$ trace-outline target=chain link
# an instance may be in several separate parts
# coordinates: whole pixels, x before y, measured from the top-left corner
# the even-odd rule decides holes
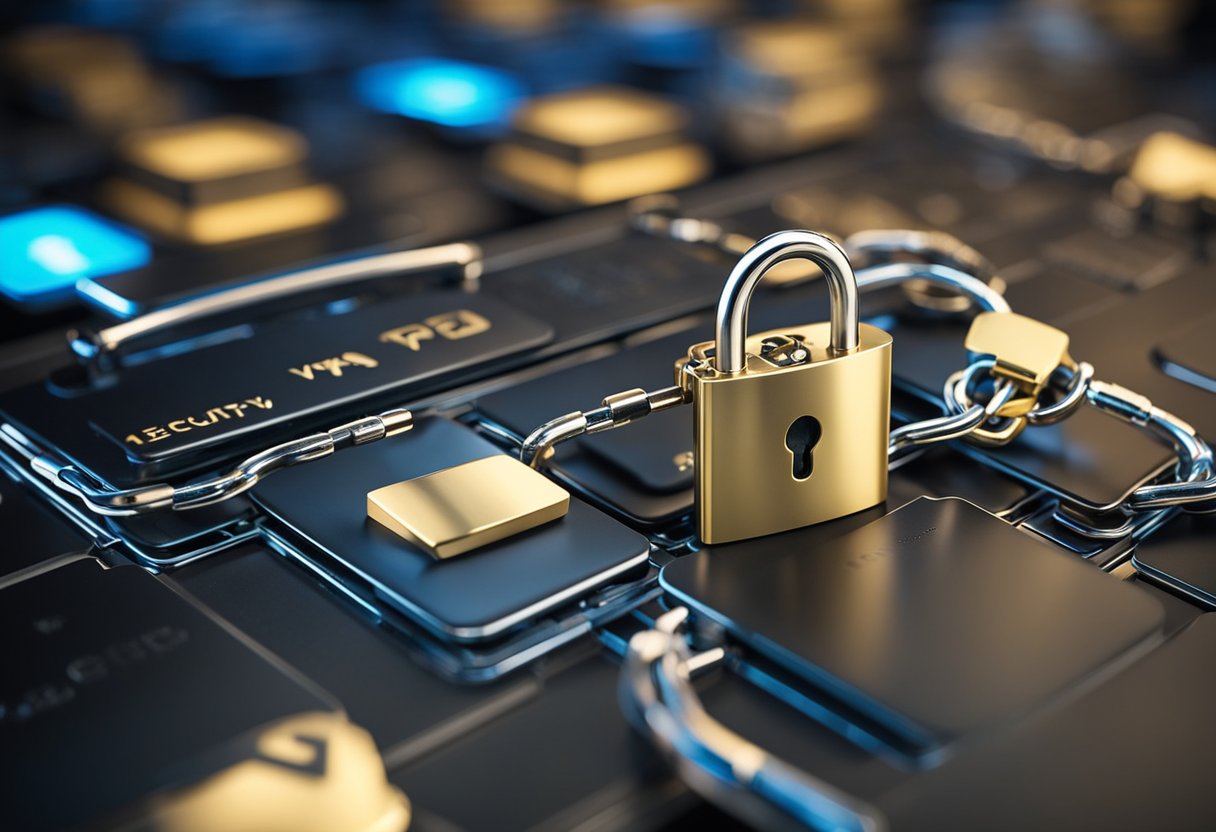
[[[248,458],[226,473],[182,486],[160,483],[126,489],[116,489],[76,466],[59,460],[53,454],[37,452],[26,439],[10,429],[5,434],[31,452],[29,463],[33,471],[60,489],[82,499],[91,512],[106,516],[133,516],[163,509],[186,510],[216,504],[241,494],[275,471],[328,456],[344,448],[365,444],[408,431],[414,426],[411,411],[398,409],[343,424],[329,430],[272,446]]]
[[[1081,361],[1075,369],[1064,366],[1058,368],[1044,392],[1058,397],[1052,402],[1037,401],[1025,416],[1006,419],[1006,423],[1021,423],[1014,435],[1027,426],[1041,426],[1060,422],[1086,404],[1148,432],[1172,447],[1178,459],[1174,480],[1141,486],[1132,492],[1120,506],[1126,514],[1178,507],[1193,513],[1216,513],[1216,482],[1212,449],[1189,424],[1171,413],[1153,405],[1150,400],[1119,385],[1095,379],[1093,366]],[[992,371],[992,359],[980,359],[964,370],[952,375],[945,385],[944,396],[949,412],[956,414],[970,413],[976,406],[972,392],[980,375]],[[989,441],[997,431],[993,428],[982,428],[972,433],[971,438],[983,444],[1000,445],[1008,441]],[[1073,517],[1064,522],[1081,532]]]

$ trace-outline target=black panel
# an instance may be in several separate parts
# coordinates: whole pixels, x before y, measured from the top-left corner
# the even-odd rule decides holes
[[[34,500],[25,489],[0,469],[0,540],[4,541],[0,549],[0,576],[12,574],[37,565],[55,556],[87,551],[91,544],[89,540],[69,526],[64,519]]]
[[[918,500],[877,521],[814,547],[786,534],[766,545],[714,547],[664,566],[660,581],[677,599],[726,627],[733,636],[925,752],[1023,716],[1160,633],[1164,616],[1160,606],[1144,593],[1055,550],[959,499]]]
[[[1211,704],[1216,693],[1216,616],[1206,614],[1168,643],[1092,693],[967,754],[895,791],[880,801],[893,829],[922,830],[960,829],[1021,830],[1030,829],[1178,830],[1206,828],[1213,812],[1212,775],[1216,768],[1216,721],[1211,718]]]
[[[273,514],[367,582],[384,603],[441,637],[475,641],[500,635],[538,615],[644,565],[648,549],[645,538],[586,505],[573,500],[568,515],[561,520],[458,557],[438,561],[366,517],[366,494],[373,489],[501,452],[467,428],[442,419],[432,419],[399,437],[339,454],[316,465],[302,467],[268,480],[254,491],[256,499]]]
[[[442,680],[411,658],[409,643],[367,618],[361,618],[304,570],[261,546],[245,546],[216,558],[175,570],[173,578],[224,618],[292,664],[337,697],[354,722],[370,731],[383,751],[399,764],[538,695],[541,690],[535,678],[525,674],[503,682],[467,687]]]
[[[26,830],[59,828],[98,820],[158,790],[210,776],[229,759],[222,745],[280,718],[303,712],[335,710],[335,702],[243,642],[189,601],[134,567],[106,570],[86,558],[0,590],[0,621],[6,646],[0,671],[0,736],[3,740],[0,773],[7,787],[5,825]]]
[[[1135,564],[1149,579],[1160,583],[1209,608],[1216,608],[1216,517],[1209,515],[1183,515],[1174,519],[1158,533],[1138,546],[1133,557]]]

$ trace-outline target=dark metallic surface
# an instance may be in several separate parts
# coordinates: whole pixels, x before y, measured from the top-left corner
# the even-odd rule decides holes
[[[134,567],[105,570],[92,559],[82,559],[0,589],[0,616],[6,644],[0,676],[0,733],[5,751],[0,757],[0,773],[8,787],[4,813],[6,825],[29,830],[63,828],[111,815],[160,789],[194,782],[236,762],[225,745],[274,720],[302,712],[335,710],[338,706],[327,694],[234,634],[203,609]]]
[[[182,468],[190,457],[240,437],[241,442],[258,441],[250,436],[290,421],[314,418],[314,412],[337,403],[392,396],[402,401],[453,380],[453,376],[484,376],[495,361],[549,342],[553,329],[528,315],[486,298],[452,292],[406,298],[304,323],[268,324],[249,337],[177,358],[124,369],[116,383],[58,393],[41,384],[9,393],[3,405],[5,412],[60,447],[71,449],[94,472],[123,482],[135,474],[120,461],[128,455],[135,464],[155,464],[160,474]],[[378,339],[379,334],[463,308],[491,322],[489,330],[456,341],[433,336],[419,341],[416,349]],[[180,434],[163,429],[169,422],[193,417],[206,423],[206,412],[232,402],[242,406],[240,417],[229,415],[204,428],[190,427]],[[348,364],[334,373],[310,365],[350,352],[370,356],[377,366]],[[146,425],[159,426],[166,437],[156,440],[140,433]],[[310,379],[288,372],[292,367],[313,373]],[[272,406],[242,404],[255,397]],[[141,444],[125,441],[134,434]],[[189,386],[174,381],[191,378]]]
[[[712,334],[712,309],[734,258],[710,245],[649,237],[630,228],[624,205],[546,219],[492,191],[484,179],[485,140],[370,109],[352,91],[359,69],[406,52],[476,60],[519,74],[530,92],[621,81],[686,106],[715,163],[715,180],[678,194],[681,212],[714,223],[726,237],[804,228],[839,236],[886,227],[950,232],[995,265],[1012,308],[1069,332],[1073,357],[1216,437],[1211,381],[1213,205],[1152,198],[1132,208],[1113,194],[1145,133],[1167,127],[1210,142],[1216,127],[1211,82],[1213,8],[1203,3],[818,4],[812,13],[872,66],[886,103],[869,135],[761,166],[734,157],[704,115],[720,81],[714,44],[751,18],[788,12],[799,4],[683,4],[692,51],[653,42],[641,4],[325,3],[18,3],[0,13],[0,215],[57,202],[105,213],[97,189],[115,171],[112,149],[155,101],[140,100],[102,127],[52,78],[29,78],[10,61],[9,38],[51,19],[120,39],[178,105],[173,121],[244,112],[297,130],[309,140],[311,174],[341,191],[347,212],[328,226],[206,250],[152,237],[150,265],[95,279],[74,306],[33,315],[0,302],[0,391],[28,386],[20,427],[117,485],[162,480],[157,464],[139,465],[105,435],[155,424],[107,422],[107,413],[157,413],[158,399],[219,406],[194,398],[266,360],[286,380],[288,360],[321,361],[312,333],[435,289],[432,276],[405,279],[388,290],[288,298],[254,314],[226,316],[221,333],[199,327],[164,333],[174,347],[131,354],[128,368],[89,380],[69,373],[65,334],[284,271],[367,253],[475,240],[488,254],[479,294],[450,293],[470,303],[503,301],[551,333],[502,359],[382,395],[346,396],[363,367],[329,380],[305,415],[158,465],[178,482],[214,474],[257,450],[395,405],[418,405],[473,424],[499,449],[557,414],[595,406],[607,392],[670,385],[672,361]],[[622,645],[673,602],[617,585],[568,603],[495,641],[448,647],[485,668],[525,645],[543,654],[480,686],[450,680],[436,668],[435,633],[416,626],[337,558],[364,549],[361,483],[372,473],[389,483],[460,456],[466,434],[448,424],[443,438],[406,454],[409,436],[285,473],[275,518],[247,496],[216,507],[143,518],[82,518],[68,496],[7,479],[28,473],[19,452],[0,442],[0,585],[93,549],[119,570],[82,563],[79,588],[50,573],[0,591],[0,617],[15,589],[96,623],[96,638],[180,601],[157,582],[180,586],[326,691],[375,736],[393,779],[414,799],[416,829],[730,829],[740,826],[692,793],[623,717],[616,694]],[[1139,588],[1163,607],[1165,640],[1129,666],[988,733],[973,732],[926,768],[852,740],[882,727],[850,708],[851,732],[822,707],[842,705],[764,654],[732,639],[730,657],[693,680],[705,709],[730,730],[846,793],[878,806],[894,829],[1199,829],[1211,826],[1215,780],[1211,619],[1200,614],[1216,605],[1211,517],[1184,516],[1115,540],[1084,540],[1055,519],[1057,493],[1106,507],[1168,463],[1171,454],[1135,429],[1086,409],[1057,426],[1026,432],[1011,449],[935,448],[892,472],[887,505],[825,526],[755,542],[755,557],[736,549],[690,555],[688,474],[671,459],[688,438],[689,413],[679,409],[561,446],[552,475],[573,490],[580,512],[641,552],[641,533],[653,536],[652,561],[727,566],[739,604],[765,609],[814,596],[818,586],[771,580],[755,596],[745,591],[769,565],[831,556],[830,540],[920,496],[961,496],[1021,527],[1005,531]],[[234,679],[229,650],[189,644],[189,665],[155,678],[137,665],[110,679],[117,695],[34,749],[0,742],[7,788],[0,827],[49,827],[122,772],[125,750],[156,746],[169,766],[179,733],[220,728],[205,708],[227,703],[232,718],[256,720],[264,699],[233,700],[266,666]],[[961,367],[967,321],[912,307],[898,289],[861,295],[861,316],[894,333],[898,416],[915,421],[937,415],[943,380]],[[944,609],[1019,602],[1006,635],[1013,642],[1057,612],[1063,644],[1111,613],[1022,570],[956,598],[951,574],[932,587]],[[497,583],[474,574],[423,599],[457,611],[543,598],[588,564],[581,536],[568,561],[513,571]],[[823,281],[760,288],[750,317],[756,330],[828,318]],[[302,538],[301,529],[328,523],[321,494],[345,500],[329,555]],[[904,658],[919,671],[960,639],[979,642],[966,628]],[[951,564],[988,563],[983,533],[957,546]],[[702,616],[692,649],[711,649],[724,635]],[[264,332],[280,332],[273,354],[236,354]],[[4,633],[6,646],[48,639],[22,626]],[[979,673],[1003,667],[994,645],[972,661]],[[127,570],[158,558],[170,576],[154,579]],[[516,28],[489,9],[538,14]],[[119,803],[139,781],[129,777],[108,794]],[[242,76],[232,70],[250,56],[267,61]],[[129,594],[109,586],[139,578],[147,586]],[[297,693],[285,688],[269,705],[289,705]],[[560,650],[544,639],[567,626]],[[56,655],[40,648],[26,669]],[[31,823],[17,810],[39,800]]]
[[[781,556],[763,555],[765,546],[712,547],[666,566],[660,578],[664,587],[697,613],[724,626],[729,634],[883,726],[921,753],[938,751],[972,734],[987,732],[1050,701],[1104,668],[1159,638],[1164,613],[1149,597],[1041,543],[962,500],[917,500],[878,521],[810,549],[799,544],[796,535],[786,535]]]
[[[643,567],[648,548],[645,538],[585,505],[572,501],[569,514],[560,521],[459,557],[439,561],[366,517],[366,494],[376,488],[500,452],[466,427],[438,418],[419,424],[412,432],[371,446],[337,455],[319,465],[298,468],[260,486],[253,495],[269,511],[365,582],[382,602],[443,638],[472,642],[495,637],[574,597]]]
[[[4,542],[0,559],[0,576],[10,576],[28,569],[36,568],[45,561],[60,556],[87,551],[92,543],[84,535],[75,530],[31,496],[25,488],[0,470],[0,537]]]
[[[1098,689],[1059,708],[1039,721],[1007,732],[965,758],[959,758],[924,776],[914,788],[897,788],[880,801],[895,828],[919,830],[980,826],[995,830],[1038,828],[1183,829],[1203,824],[1211,812],[1210,773],[1216,765],[1216,724],[1210,719],[1210,702],[1216,691],[1216,666],[1209,660],[1216,647],[1216,616],[1203,616],[1154,653],[1125,670]],[[1144,718],[1128,718],[1128,714],[1150,704]]]

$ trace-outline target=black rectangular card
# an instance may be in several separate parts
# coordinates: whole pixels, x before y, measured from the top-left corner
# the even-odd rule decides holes
[[[339,563],[373,591],[384,605],[446,641],[479,642],[497,638],[527,625],[529,621],[644,567],[650,551],[646,538],[582,502],[573,499],[564,518],[461,555],[441,561],[367,517],[367,493],[378,488],[502,452],[465,426],[439,418],[423,420],[409,433],[283,473],[262,483],[254,491],[255,499],[293,531]]]
[[[6,648],[0,652],[0,778],[5,784],[4,827],[23,830],[56,829],[95,823],[160,790],[176,787],[212,774],[224,764],[223,746],[258,728],[295,714],[336,711],[338,706],[310,683],[243,641],[192,602],[134,566],[104,570],[96,560],[81,559],[0,589],[0,631]]]
[[[703,551],[667,565],[660,574],[663,587],[681,603],[727,628],[731,636],[925,753],[1022,716],[1160,636],[1163,620],[1162,606],[1142,591],[1037,540],[959,498],[920,498],[886,516],[826,541],[816,528]]]
[[[399,403],[457,380],[486,375],[497,360],[544,345],[553,338],[552,327],[501,302],[478,294],[438,292],[404,297],[328,317],[274,322],[255,328],[252,336],[122,369],[102,385],[70,390],[49,383],[7,393],[0,407],[33,434],[62,449],[111,481],[129,480],[131,465],[167,472],[180,466],[178,460],[218,453],[221,447],[239,440],[247,444],[285,424],[315,423],[318,414],[391,395]],[[274,441],[291,438],[280,431]]]

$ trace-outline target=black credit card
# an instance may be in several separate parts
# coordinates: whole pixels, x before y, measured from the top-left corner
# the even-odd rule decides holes
[[[712,547],[664,566],[660,580],[666,590],[694,611],[724,626],[730,635],[830,699],[899,737],[913,755],[929,754],[969,735],[985,732],[1024,716],[1161,637],[1165,612],[1147,593],[1044,543],[963,500],[921,498],[883,517],[826,541],[816,527],[727,546]]]
[[[40,385],[7,394],[1,406],[20,424],[85,463],[102,477],[111,473],[92,459],[107,456],[97,440],[136,465],[158,463],[160,473],[174,469],[162,463],[207,451],[273,427],[372,398],[392,396],[401,402],[455,380],[488,374],[496,360],[546,344],[554,337],[552,327],[499,301],[475,294],[439,292],[405,297],[322,318],[276,322],[255,328],[253,336],[120,370],[110,384],[87,390],[62,390]]]
[[[448,642],[485,642],[515,632],[550,612],[614,582],[633,579],[645,573],[650,547],[645,537],[578,500],[572,500],[564,518],[456,557],[439,560],[367,517],[367,495],[370,491],[477,459],[499,455],[501,451],[467,427],[442,418],[421,419],[412,431],[373,445],[352,449],[313,465],[302,466],[262,482],[253,492],[255,500],[300,536],[314,544],[333,560],[374,591],[379,603]]]
[[[251,732],[296,714],[337,712],[338,706],[328,696],[263,652],[240,639],[200,607],[134,566],[105,570],[93,559],[81,559],[0,589],[0,629],[5,647],[0,653],[0,776],[6,787],[3,815],[5,828],[31,830],[92,826],[154,793],[196,782],[231,763],[230,745]]]

